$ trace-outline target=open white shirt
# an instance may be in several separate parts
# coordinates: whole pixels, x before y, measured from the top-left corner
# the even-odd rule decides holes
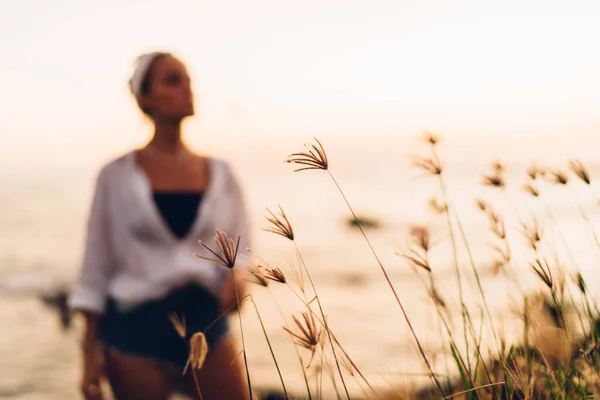
[[[186,236],[182,240],[173,235],[154,203],[149,180],[136,161],[135,152],[130,152],[104,166],[98,175],[88,223],[88,230],[82,269],[79,279],[69,299],[71,309],[102,313],[108,296],[118,301],[135,303],[147,301],[161,297],[173,289],[188,283],[197,283],[215,295],[219,295],[225,276],[231,272],[219,264],[197,258],[194,254],[211,255],[197,243],[199,239],[214,249],[213,238],[218,228],[235,240],[241,234],[238,257],[236,268],[248,263],[244,254],[250,246],[249,229],[243,194],[230,166],[223,160],[209,157],[210,174],[209,185],[204,193],[195,222]]]

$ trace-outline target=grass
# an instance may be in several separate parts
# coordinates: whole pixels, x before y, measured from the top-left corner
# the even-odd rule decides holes
[[[508,340],[502,333],[500,321],[492,308],[481,278],[485,266],[474,257],[475,250],[470,242],[475,234],[466,230],[451,197],[440,152],[440,138],[429,133],[423,137],[428,152],[413,159],[414,168],[436,179],[440,197],[431,201],[432,218],[444,218],[451,251],[447,258],[453,265],[457,285],[451,294],[458,299],[458,303],[444,297],[431,255],[432,249],[440,243],[432,238],[437,233],[422,225],[410,227],[410,246],[397,252],[421,283],[436,317],[440,343],[446,355],[441,363],[426,350],[394,283],[333,172],[326,153],[320,141],[306,146],[306,151],[292,154],[286,161],[297,166],[296,172],[311,170],[326,174],[339,193],[374,260],[373,267],[380,271],[398,309],[398,317],[408,328],[430,382],[417,388],[391,384],[389,388],[374,388],[355,362],[328,322],[326,311],[297,242],[292,225],[281,206],[278,213],[268,211],[266,230],[287,239],[299,261],[288,273],[261,260],[251,269],[253,281],[270,290],[270,285],[282,285],[299,300],[302,308],[291,316],[292,324],[288,324],[284,311],[279,308],[284,330],[294,344],[306,390],[303,398],[322,399],[324,380],[329,381],[338,398],[425,399],[558,399],[591,398],[600,394],[600,315],[583,276],[548,200],[550,190],[567,190],[586,227],[586,233],[600,252],[600,244],[592,220],[582,205],[594,197],[592,177],[580,161],[572,160],[564,168],[546,169],[533,165],[522,173],[527,184],[515,186],[523,189],[518,202],[506,192],[513,185],[506,180],[504,164],[492,163],[492,172],[483,174],[482,185],[493,191],[493,201],[477,200],[476,206],[485,218],[490,240],[485,250],[492,265],[491,274],[507,279],[513,298],[519,300],[512,311],[522,322],[521,340]],[[217,251],[203,244],[213,260],[232,270],[236,267],[237,242],[218,231],[215,239]],[[290,398],[257,304],[251,296],[237,301],[251,301],[261,323],[262,330],[278,372],[285,398]],[[576,183],[589,187],[589,199],[577,199],[573,188]],[[364,393],[351,393],[346,383],[353,378]],[[245,342],[242,344],[249,389],[252,394]],[[524,264],[515,258],[514,254],[528,254],[529,261]],[[468,306],[464,298],[474,293],[475,305]],[[461,324],[454,327],[452,318],[460,315]],[[512,227],[505,221],[517,219],[519,227]],[[467,253],[467,261],[460,260],[459,252]],[[537,286],[531,286],[529,276],[537,281]],[[240,329],[243,333],[243,322],[240,314]]]

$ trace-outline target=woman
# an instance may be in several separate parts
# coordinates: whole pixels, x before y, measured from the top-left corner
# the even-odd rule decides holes
[[[81,388],[86,399],[102,399],[99,383],[103,368],[115,396],[119,400],[163,400],[168,398],[188,359],[187,342],[178,335],[170,319],[173,314],[185,320],[188,340],[195,332],[203,331],[237,301],[231,271],[219,265],[195,257],[193,253],[202,253],[198,239],[210,245],[218,228],[234,239],[241,235],[240,251],[249,247],[249,233],[242,193],[230,167],[223,161],[193,153],[181,140],[181,122],[195,113],[189,76],[183,63],[169,53],[153,53],[140,56],[129,86],[140,108],[154,124],[154,135],[145,147],[130,152],[104,166],[98,176],[88,224],[88,232],[81,276],[69,300],[72,309],[82,312],[86,323],[82,344],[84,372]],[[204,399],[249,399],[236,343],[228,334],[227,318],[221,318],[206,331],[209,353],[204,367],[196,373]],[[190,396],[197,398],[193,376],[187,373],[182,384]],[[241,277],[235,280],[238,292],[243,293]],[[246,259],[238,257],[237,270]]]

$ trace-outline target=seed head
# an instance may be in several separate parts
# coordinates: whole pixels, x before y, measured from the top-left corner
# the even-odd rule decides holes
[[[591,179],[590,175],[588,171],[581,161],[577,160],[573,160],[569,162],[569,167],[574,174],[581,180],[586,184],[589,185],[591,184]]]
[[[306,152],[292,153],[286,160],[286,162],[304,166],[294,171],[296,172],[313,169],[318,170],[328,170],[328,160],[322,144],[315,138],[316,144],[304,144],[308,151]]]
[[[184,375],[189,365],[196,370],[202,368],[205,362],[208,351],[208,345],[204,333],[198,332],[192,336],[189,343],[190,345],[190,352],[188,362],[184,370]]]
[[[205,257],[195,253],[196,257],[219,264],[230,269],[234,268],[236,261],[241,236],[238,236],[236,243],[222,231],[217,229],[214,239],[217,249],[213,250],[200,240],[199,244],[212,254],[214,258]]]
[[[269,215],[265,218],[272,225],[266,228],[263,228],[264,230],[284,237],[292,241],[294,240],[294,233],[291,224],[280,205],[279,208],[280,212],[277,214],[273,213],[272,211],[267,209]]]

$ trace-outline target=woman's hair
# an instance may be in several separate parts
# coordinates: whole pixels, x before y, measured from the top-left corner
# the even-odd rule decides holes
[[[141,105],[141,98],[149,93],[151,89],[151,80],[153,67],[159,59],[160,59],[171,54],[170,53],[164,52],[154,52],[150,53],[147,53],[140,56],[136,59],[136,66],[129,82],[130,91],[131,91],[143,113],[150,116],[151,111]]]

